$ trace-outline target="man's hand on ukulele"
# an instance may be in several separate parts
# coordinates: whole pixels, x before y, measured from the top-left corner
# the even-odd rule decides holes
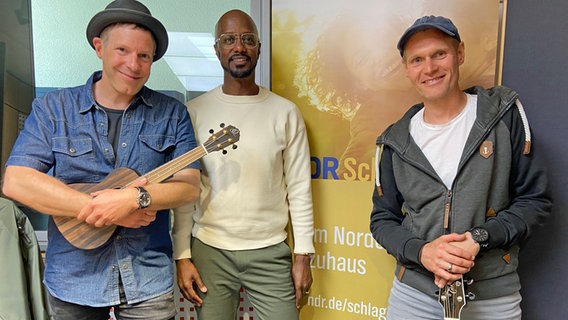
[[[140,209],[133,212],[126,217],[115,222],[115,224],[121,226],[129,228],[137,228],[147,226],[156,219],[156,215],[157,211],[153,210],[144,209]]]
[[[84,221],[89,224],[99,227],[110,225],[120,225],[133,228],[147,225],[156,219],[156,211],[145,209],[139,209],[135,199],[138,193],[137,189],[130,187],[120,189],[107,189],[98,191],[91,193],[92,199],[81,211],[77,217],[77,219]],[[142,186],[148,182],[145,178],[140,178],[133,183],[132,186]]]
[[[421,251],[420,260],[423,266],[435,275],[435,284],[440,288],[460,278],[462,274],[469,272],[473,266],[476,252],[472,252],[468,242],[466,234],[457,234],[453,233],[442,236],[424,245]]]

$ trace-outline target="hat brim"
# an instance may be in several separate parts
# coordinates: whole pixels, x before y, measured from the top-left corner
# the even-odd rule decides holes
[[[121,8],[108,8],[94,15],[87,27],[86,33],[89,44],[94,49],[93,39],[100,36],[101,32],[108,26],[115,23],[131,23],[143,26],[149,30],[153,35],[156,42],[156,50],[153,61],[159,60],[166,52],[168,45],[168,36],[165,28],[162,23],[150,15],[133,10]]]

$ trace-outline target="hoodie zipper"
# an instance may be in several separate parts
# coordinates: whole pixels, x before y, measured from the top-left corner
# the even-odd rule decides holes
[[[451,208],[451,201],[452,191],[450,190],[448,190],[446,194],[445,206],[444,213],[444,230],[448,230],[449,226],[449,219]]]

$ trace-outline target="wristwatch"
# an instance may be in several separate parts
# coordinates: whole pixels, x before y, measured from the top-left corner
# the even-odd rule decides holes
[[[151,197],[148,191],[144,188],[140,186],[138,186],[134,187],[138,190],[138,194],[136,200],[137,204],[139,205],[139,209],[143,209],[148,207],[151,203]]]
[[[479,244],[481,248],[487,247],[489,239],[489,234],[487,230],[483,228],[479,227],[475,227],[470,230],[470,232],[473,240]]]

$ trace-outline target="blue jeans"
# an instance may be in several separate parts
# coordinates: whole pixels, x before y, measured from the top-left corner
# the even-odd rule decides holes
[[[176,311],[173,296],[173,291],[149,300],[134,304],[129,304],[125,302],[121,302],[121,304],[114,306],[114,314],[118,320],[152,319],[159,320],[174,320]],[[56,320],[110,320],[110,307],[94,307],[84,306],[66,302],[58,299],[48,294],[49,303],[52,310],[51,319]],[[120,289],[121,301],[125,301],[124,292]]]
[[[442,307],[437,300],[399,281],[395,277],[388,301],[389,305],[387,315],[387,320],[439,320],[444,319]],[[465,320],[521,320],[521,313],[520,303],[522,299],[520,293],[518,292],[510,295],[491,299],[467,301],[465,306],[461,313],[460,319]]]

